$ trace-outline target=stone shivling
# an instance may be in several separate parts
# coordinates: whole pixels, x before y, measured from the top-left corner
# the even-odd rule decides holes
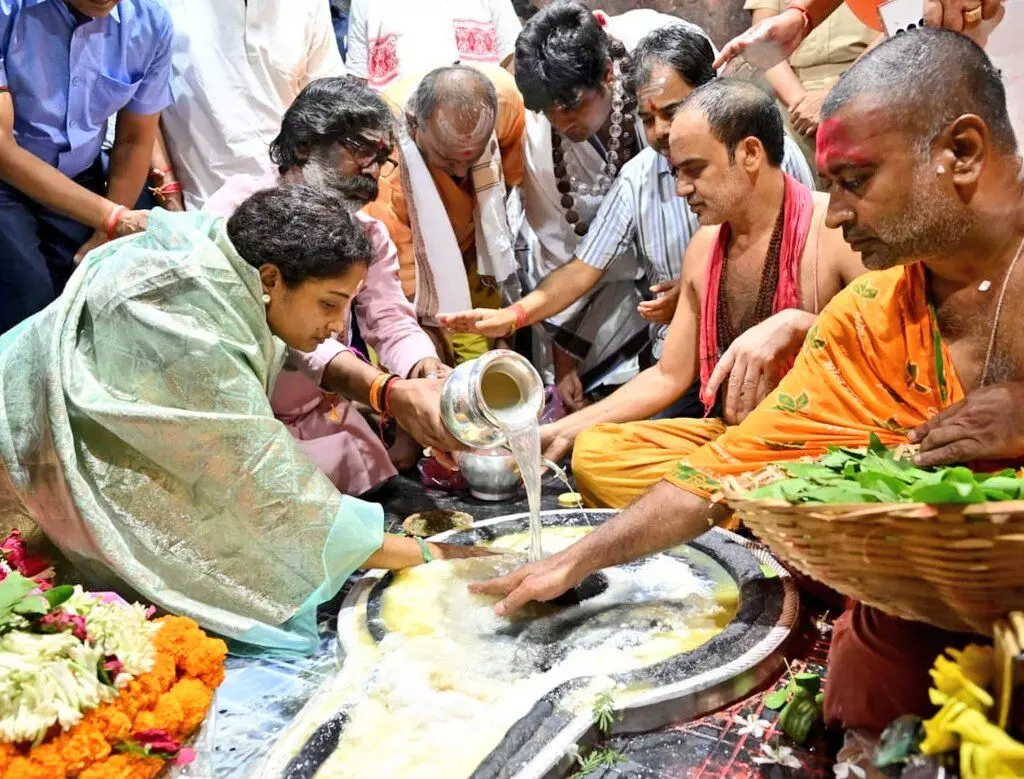
[[[435,564],[397,575],[370,571],[349,594],[339,618],[339,641],[345,659],[338,677],[307,705],[278,743],[259,775],[296,779],[334,779],[364,775],[371,766],[378,775],[496,779],[559,776],[569,769],[576,744],[586,741],[594,727],[593,702],[602,694],[611,696],[619,713],[616,732],[644,731],[717,708],[748,693],[782,665],[779,650],[797,619],[797,598],[789,577],[771,557],[734,534],[715,529],[686,547],[603,572],[582,585],[569,605],[535,604],[524,617],[503,620],[492,613],[493,599],[468,594],[466,583],[512,569],[525,555],[528,515],[522,514],[478,522],[471,530],[445,533],[445,540],[485,545],[510,554]],[[554,549],[566,545],[615,512],[544,511],[545,543]]]

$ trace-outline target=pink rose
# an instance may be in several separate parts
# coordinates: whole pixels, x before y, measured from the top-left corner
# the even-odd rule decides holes
[[[149,729],[147,730],[139,731],[133,734],[133,740],[142,747],[152,753],[163,753],[169,756],[173,756],[177,754],[181,748],[181,745],[171,737],[167,731],[160,729]]]
[[[45,633],[55,633],[71,631],[74,637],[84,642],[88,640],[85,618],[80,615],[72,615],[59,608],[37,619],[36,626],[39,631]]]

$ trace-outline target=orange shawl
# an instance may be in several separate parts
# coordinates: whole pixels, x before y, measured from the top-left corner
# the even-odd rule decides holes
[[[964,394],[938,330],[934,314],[927,301],[924,266],[916,264],[863,275],[836,296],[820,314],[793,366],[777,388],[742,422],[682,461],[668,480],[687,491],[707,497],[716,489],[718,476],[754,471],[776,461],[823,455],[829,445],[864,446],[873,432],[888,446],[906,442],[906,433],[924,422],[939,410],[961,400]]]

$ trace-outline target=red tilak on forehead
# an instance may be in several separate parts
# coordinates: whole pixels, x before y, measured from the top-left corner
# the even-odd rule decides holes
[[[817,131],[816,150],[816,165],[819,171],[827,171],[829,161],[839,158],[852,165],[861,165],[870,163],[870,158],[861,145],[851,139],[847,127],[839,117],[831,117],[820,124]]]

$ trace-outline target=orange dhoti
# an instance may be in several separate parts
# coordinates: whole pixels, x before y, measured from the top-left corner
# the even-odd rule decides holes
[[[575,441],[572,466],[575,483],[587,506],[594,507],[623,508],[647,491],[652,485],[674,472],[678,462],[725,432],[725,425],[719,419],[667,419],[616,424],[610,423],[598,424],[580,433]]]

